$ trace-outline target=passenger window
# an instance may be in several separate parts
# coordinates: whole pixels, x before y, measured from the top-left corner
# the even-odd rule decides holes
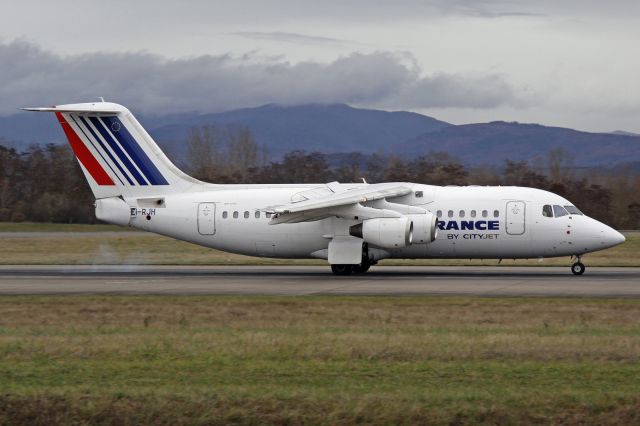
[[[415,193],[415,197],[418,198],[422,198],[423,196],[423,191],[416,191]]]
[[[233,218],[236,219],[240,216],[239,215],[238,211],[234,211],[233,214]]]
[[[451,218],[453,217],[454,213],[452,210],[449,210],[448,213],[448,217]]]
[[[271,218],[272,214],[273,213],[267,212],[266,213],[266,218]]]
[[[544,205],[542,211],[543,216],[546,217],[553,217],[553,211],[551,205]]]
[[[568,213],[563,207],[558,205],[554,205],[553,208],[555,216],[556,217],[561,217],[567,215],[568,215]]]
[[[440,218],[442,217],[442,210],[438,210],[437,213],[437,217]]]
[[[245,211],[244,214],[244,218],[247,219],[248,219],[250,215],[249,211]]]
[[[477,217],[476,216],[476,210],[471,210],[470,215],[473,218]]]
[[[498,218],[499,216],[499,210],[494,210],[493,216],[495,217],[493,218]]]
[[[459,212],[459,216],[460,218],[464,218],[465,216],[465,212],[464,210],[460,210]]]
[[[487,218],[488,216],[488,212],[487,210],[483,210],[482,212],[482,216],[483,218]]]
[[[222,216],[223,219],[226,219],[228,217],[228,213],[227,211],[223,211]]]
[[[255,218],[258,219],[260,218],[260,211],[256,211],[255,214]]]

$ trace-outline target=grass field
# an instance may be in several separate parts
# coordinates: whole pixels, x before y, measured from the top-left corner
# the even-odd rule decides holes
[[[68,236],[64,231],[73,233],[112,231],[127,229],[108,225],[15,224],[0,224],[0,232],[53,232],[53,234],[33,236],[0,236],[0,264],[190,264],[201,265],[278,264],[296,264],[323,265],[327,262],[316,260],[265,259],[231,254],[206,248],[160,236],[135,232],[129,234],[109,233],[102,235],[93,234]],[[623,245],[603,251],[585,255],[584,262],[587,266],[640,266],[640,234],[627,235],[627,240]],[[380,265],[497,265],[497,260],[385,260]],[[505,259],[502,265],[519,265],[564,266],[570,264],[569,257],[553,259],[546,259],[541,263],[534,259],[516,261]]]
[[[417,424],[640,424],[640,302],[613,300],[418,298],[391,298],[145,297],[75,297],[0,297],[0,423],[9,424]]]
[[[126,228],[114,225],[100,224],[75,224],[53,223],[27,222],[0,222],[0,233],[3,232],[105,232],[112,231],[123,232],[134,231],[134,228]]]

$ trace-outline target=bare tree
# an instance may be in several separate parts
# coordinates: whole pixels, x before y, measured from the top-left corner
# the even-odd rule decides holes
[[[221,152],[216,135],[216,129],[212,126],[203,126],[201,127],[195,127],[191,128],[187,141],[188,149],[188,161],[190,172],[196,178],[207,181],[213,181],[219,173],[219,167],[223,161]]]
[[[249,170],[256,167],[259,162],[259,147],[247,126],[241,126],[229,132],[229,164],[238,171],[240,175],[245,176]]]
[[[572,160],[568,153],[563,148],[559,147],[558,148],[554,148],[549,151],[547,156],[547,160],[549,171],[549,176],[552,181],[557,182],[568,180],[572,177],[571,169],[570,168],[572,164]]]

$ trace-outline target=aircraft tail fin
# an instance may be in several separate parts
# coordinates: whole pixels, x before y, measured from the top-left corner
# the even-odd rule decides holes
[[[22,108],[29,111],[54,112],[79,162],[87,180],[96,199],[121,196],[125,198],[155,196],[179,192],[187,192],[195,185],[200,186],[205,184],[181,172],[166,156],[127,108],[114,103],[98,102],[54,106],[43,108]]]

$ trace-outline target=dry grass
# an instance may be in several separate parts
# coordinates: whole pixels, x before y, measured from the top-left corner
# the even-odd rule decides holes
[[[181,347],[214,352],[232,357],[281,356],[284,351],[295,358],[325,360],[376,359],[399,361],[418,359],[447,360],[523,359],[540,361],[561,360],[608,360],[634,362],[640,361],[640,302],[577,302],[490,300],[425,299],[420,301],[388,299],[290,300],[218,298],[85,298],[61,297],[57,298],[4,298],[1,304],[0,333],[4,359],[23,359],[27,356],[94,358],[114,356],[123,359],[137,356],[140,342],[157,339],[158,332],[182,358]],[[31,337],[28,347],[17,345],[23,330],[28,330]],[[72,336],[77,346],[65,344]],[[205,339],[210,335],[216,335],[216,339]]]
[[[137,234],[129,236],[125,235],[85,236],[67,236],[63,235],[35,237],[16,237],[2,238],[0,249],[0,264],[6,264],[169,264],[250,264],[263,261],[257,258],[231,254],[206,248],[160,236],[150,234],[143,235]],[[264,260],[264,263],[281,263],[289,261],[274,261]]]
[[[505,423],[616,424],[616,419],[636,422],[640,381],[640,302],[614,301],[519,299],[414,298],[124,297],[77,297],[1,297],[0,307],[0,377],[3,395],[0,399],[0,421],[20,423],[189,424],[283,424],[424,423],[447,424]]]
[[[134,228],[126,228],[114,225],[102,224],[76,224],[54,223],[32,222],[0,222],[0,232],[103,232],[107,231],[124,232],[134,231]]]

